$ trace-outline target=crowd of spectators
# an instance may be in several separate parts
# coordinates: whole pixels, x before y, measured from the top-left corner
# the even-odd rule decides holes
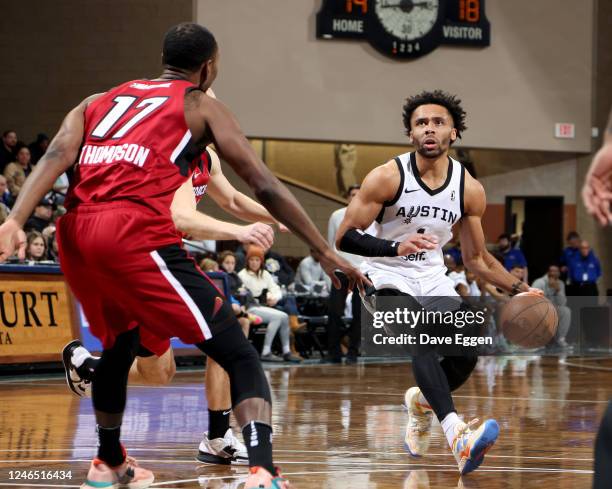
[[[0,147],[0,224],[6,219],[19,194],[26,179],[45,152],[48,146],[49,140],[45,134],[39,134],[34,142],[27,145],[19,140],[16,131],[12,130],[3,131]],[[65,211],[62,206],[68,186],[68,177],[64,174],[56,182],[52,191],[43,198],[36,207],[34,212],[27,221],[24,227],[27,236],[26,257],[26,262],[33,264],[39,263],[50,264],[58,262],[57,243],[55,237],[55,222]],[[19,261],[14,256],[9,262]]]

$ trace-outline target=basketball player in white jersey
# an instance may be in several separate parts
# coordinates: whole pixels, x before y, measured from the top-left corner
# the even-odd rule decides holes
[[[336,244],[339,250],[369,257],[361,267],[375,286],[375,296],[406,296],[406,302],[419,300],[421,306],[427,309],[427,297],[457,297],[453,282],[445,274],[442,247],[451,239],[453,226],[459,226],[463,261],[467,269],[488,282],[513,294],[531,290],[526,283],[517,280],[487,251],[481,221],[487,204],[483,187],[465,169],[461,163],[449,157],[449,148],[465,128],[465,113],[457,98],[441,91],[427,92],[408,98],[403,108],[404,125],[411,144],[417,148],[415,152],[403,154],[371,171],[364,180],[360,191],[350,204],[339,230]],[[474,470],[482,463],[485,453],[497,439],[499,427],[495,420],[487,420],[477,429],[471,430],[477,419],[467,424],[460,420],[455,409],[451,393],[466,381],[477,363],[477,357],[445,357],[441,362],[433,347],[412,357],[412,366],[417,385],[405,393],[409,416],[405,445],[411,456],[425,455],[428,447],[433,411],[439,419],[462,475]]]

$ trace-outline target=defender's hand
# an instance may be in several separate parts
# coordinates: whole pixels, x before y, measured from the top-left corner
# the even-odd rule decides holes
[[[26,242],[26,235],[22,229],[14,220],[9,218],[0,227],[0,262],[6,261],[17,249],[19,261],[25,260]]]
[[[408,236],[405,240],[401,242],[398,248],[398,256],[404,256],[423,250],[432,250],[436,248],[439,241],[436,235],[416,233]]]
[[[596,153],[586,178],[582,193],[583,201],[588,212],[603,226],[612,224],[612,144],[606,144]]]
[[[317,254],[316,258],[318,259],[323,269],[330,278],[334,287],[338,289],[342,287],[340,281],[334,272],[338,270],[345,274],[349,282],[348,286],[351,291],[356,285],[362,294],[365,294],[365,287],[373,284],[357,269],[344,259],[330,249],[329,249],[323,254]]]
[[[243,226],[237,237],[238,241],[244,244],[254,244],[261,247],[265,250],[269,249],[272,245],[274,240],[274,232],[271,226],[258,222],[250,225]]]

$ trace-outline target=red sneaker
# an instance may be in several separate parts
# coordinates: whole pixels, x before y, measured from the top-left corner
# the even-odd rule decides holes
[[[123,464],[116,467],[110,467],[103,461],[97,458],[92,461],[85,483],[81,485],[81,489],[116,489],[120,487],[126,487],[129,489],[144,489],[149,487],[154,481],[154,476],[152,472],[140,467],[134,458],[127,456]]]
[[[289,482],[287,479],[283,478],[278,468],[276,468],[276,475],[272,474],[264,468],[255,466],[249,469],[249,475],[244,485],[244,489],[295,489]]]

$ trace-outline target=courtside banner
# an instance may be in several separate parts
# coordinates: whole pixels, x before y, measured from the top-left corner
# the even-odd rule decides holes
[[[14,274],[8,275],[0,274],[0,363],[13,363],[47,361],[56,361],[61,359],[61,351],[65,344],[75,337],[75,317],[71,293],[61,274],[40,275],[36,274]]]

